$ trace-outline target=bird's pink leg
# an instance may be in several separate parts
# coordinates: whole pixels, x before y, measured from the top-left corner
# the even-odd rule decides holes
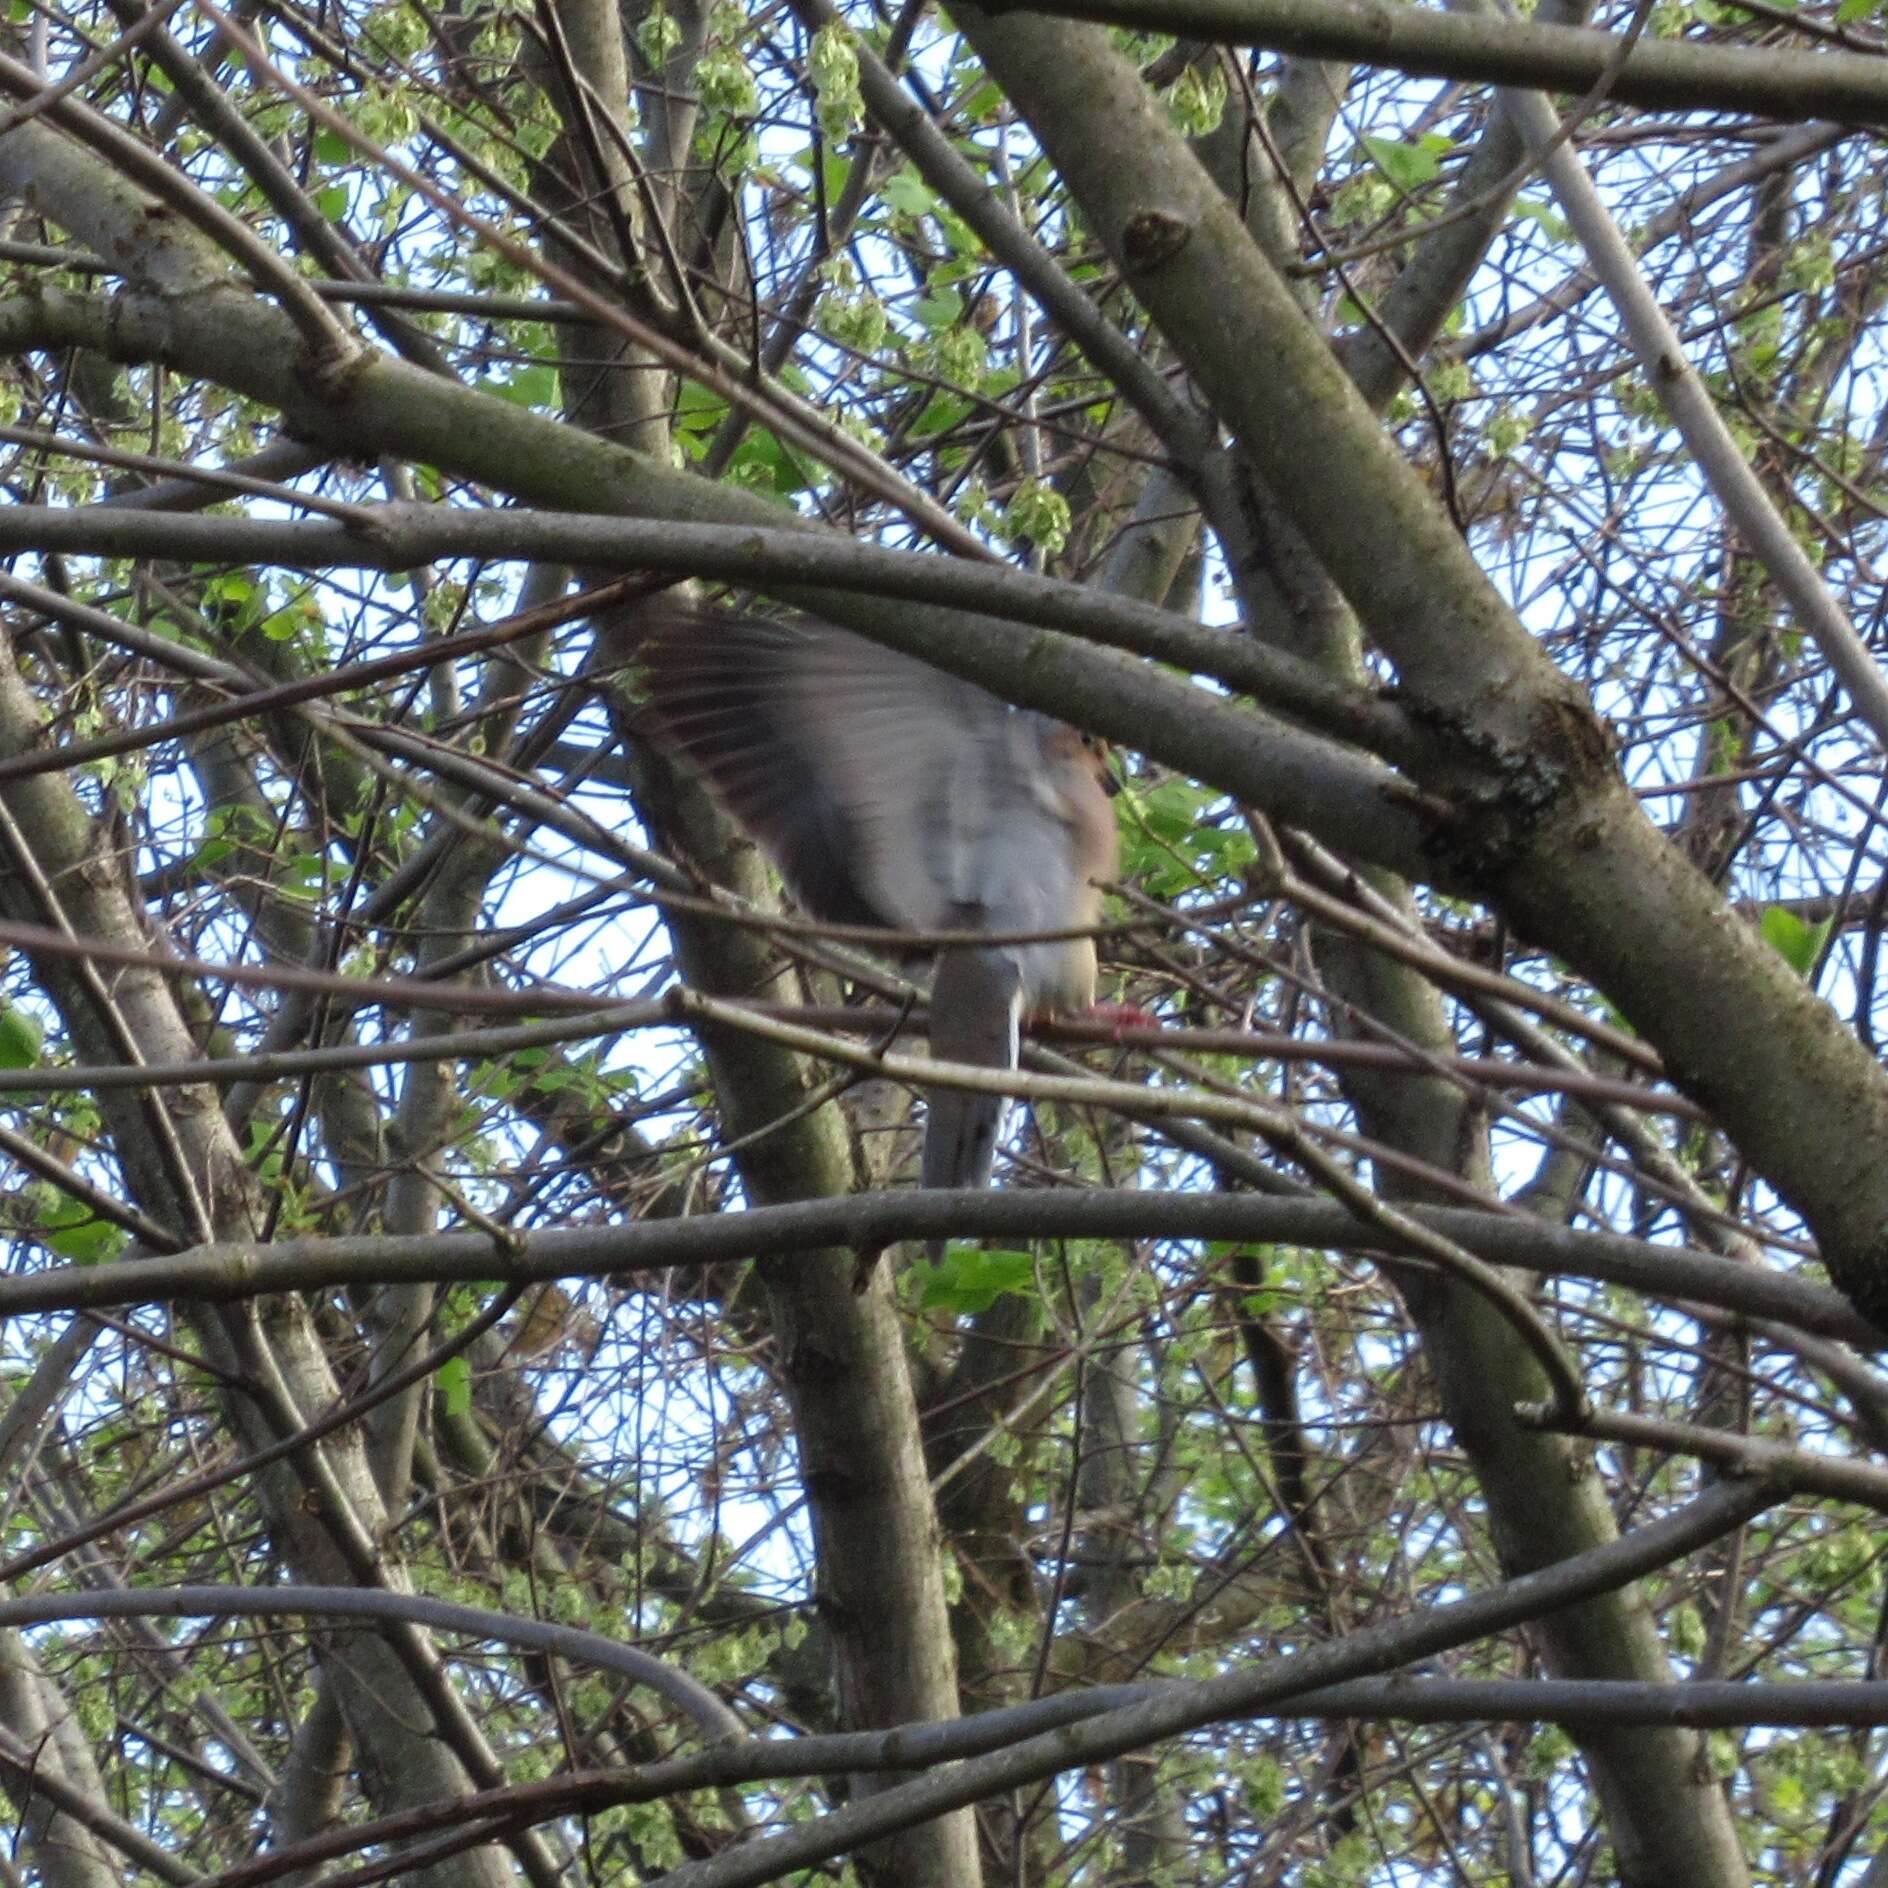
[[[1098,1000],[1078,1013],[1078,1020],[1109,1023],[1116,1040],[1121,1040],[1125,1031],[1131,1028],[1160,1028],[1160,1022],[1157,1016],[1138,1005]]]
[[[1100,1001],[1079,1010],[1057,1014],[1049,1011],[1035,1011],[1023,1019],[1023,1033],[1036,1034],[1042,1025],[1058,1021],[1110,1025],[1115,1040],[1121,1040],[1125,1031],[1134,1028],[1161,1028],[1160,1018],[1137,1005]]]

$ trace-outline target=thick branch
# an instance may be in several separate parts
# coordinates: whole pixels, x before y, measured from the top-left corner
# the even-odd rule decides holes
[[[1391,0],[1031,0],[1029,7],[998,6],[992,12],[1028,11],[1289,53],[1395,67],[1413,74],[1583,94],[1606,79],[1608,96],[1622,104],[1686,111],[1744,111],[1765,119],[1831,119],[1873,126],[1888,120],[1888,64],[1870,54],[1729,46],[1642,37],[1623,56],[1621,38],[1601,30],[1546,25],[1396,4]]]
[[[1338,1202],[1251,1195],[1100,1190],[1044,1192],[870,1192],[691,1218],[539,1230],[503,1246],[481,1233],[440,1234],[405,1240],[358,1235],[280,1241],[270,1246],[230,1243],[109,1266],[66,1266],[0,1279],[0,1316],[178,1300],[212,1302],[366,1282],[531,1282],[847,1248],[873,1254],[901,1241],[952,1236],[1016,1239],[1183,1239],[1286,1244],[1321,1249],[1380,1251],[1389,1243]],[[1884,1341],[1837,1293],[1784,1274],[1684,1249],[1456,1208],[1408,1207],[1408,1213],[1491,1264],[1620,1284],[1672,1301],[1710,1304],[1875,1349]]]

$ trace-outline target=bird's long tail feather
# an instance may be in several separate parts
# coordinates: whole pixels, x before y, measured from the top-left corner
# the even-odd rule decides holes
[[[998,950],[960,949],[942,953],[931,996],[930,1045],[934,1058],[1007,1070],[1016,1066],[1021,998],[1021,975],[1011,956]],[[944,1089],[929,1089],[920,1178],[926,1188],[982,1187],[990,1182],[997,1138],[1005,1105],[1003,1097]],[[929,1243],[933,1259],[942,1250],[942,1242]]]

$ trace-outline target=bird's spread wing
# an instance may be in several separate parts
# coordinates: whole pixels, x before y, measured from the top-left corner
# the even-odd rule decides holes
[[[1071,731],[1039,715],[1015,713],[983,689],[823,623],[675,612],[658,624],[645,648],[651,730],[687,755],[770,852],[806,909],[833,922],[876,922],[912,931],[979,930],[997,935],[1071,928],[1093,920],[1093,876],[1113,870],[1113,821],[1093,765]],[[931,999],[930,1046],[938,1058],[1008,1070],[1016,1065],[1019,1016],[1027,1009],[1079,1007],[1092,1000],[1095,956],[1088,939],[950,947],[942,953]],[[926,1187],[986,1186],[1005,1103],[998,1097],[931,1089],[921,1174]]]
[[[1002,767],[1012,715],[998,699],[972,684],[828,625],[678,611],[658,624],[645,647],[651,722],[658,737],[683,751],[714,785],[736,817],[768,847],[799,900],[817,917],[924,931],[952,928],[978,903],[991,830],[1002,827],[1004,803],[1014,797]]]

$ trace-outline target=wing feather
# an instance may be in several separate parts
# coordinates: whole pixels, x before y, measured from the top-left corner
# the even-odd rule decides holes
[[[1010,710],[989,692],[833,626],[679,610],[657,624],[642,653],[648,674],[649,720],[657,737],[685,754],[775,858],[796,896],[813,915],[840,922],[875,922],[923,932],[948,927],[961,907],[978,903],[980,867],[1006,786],[992,776],[992,761],[1007,747]]]

